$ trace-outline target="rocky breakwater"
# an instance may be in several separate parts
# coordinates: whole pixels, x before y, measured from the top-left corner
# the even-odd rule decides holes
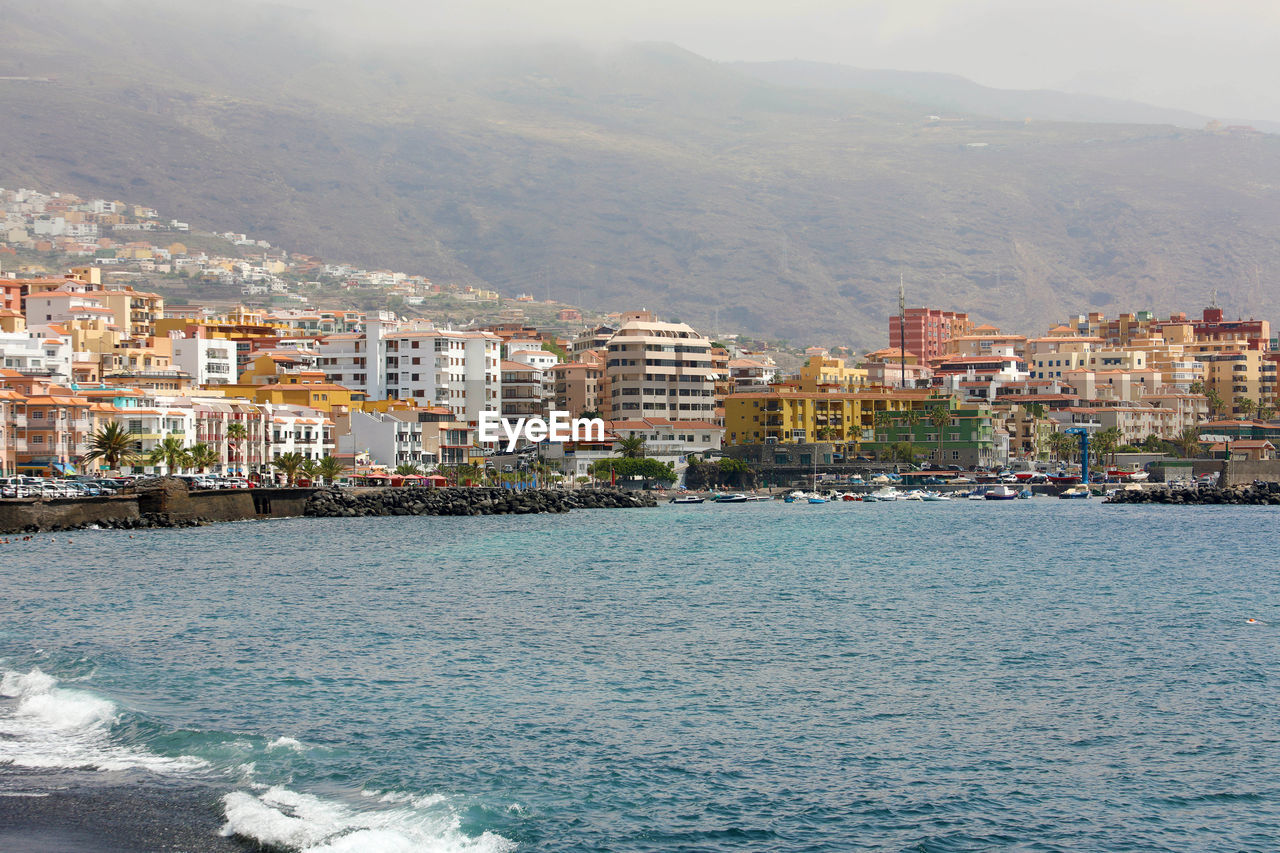
[[[1255,482],[1249,485],[1241,485],[1218,488],[1210,487],[1130,490],[1120,491],[1108,498],[1104,503],[1133,504],[1205,505],[1280,505],[1280,483]]]
[[[575,509],[655,507],[657,503],[651,495],[611,489],[553,490],[531,490],[520,492],[494,488],[431,488],[406,487],[352,490],[335,488],[317,490],[309,499],[303,513],[311,517],[351,517],[433,515],[467,516],[505,514],[560,513]]]

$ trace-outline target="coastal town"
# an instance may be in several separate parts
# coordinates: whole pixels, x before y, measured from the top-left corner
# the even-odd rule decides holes
[[[594,315],[579,307],[431,281],[427,276],[363,269],[288,252],[241,233],[201,233],[146,206],[66,194],[0,188],[0,475],[48,480],[181,474],[247,485],[290,482],[578,484],[629,476],[666,485],[744,487],[743,471],[768,484],[771,471],[820,474],[865,461],[951,473],[1078,463],[1076,434],[1085,431],[1098,458],[1120,454],[1262,462],[1273,460],[1280,429],[1275,422],[1280,345],[1266,319],[1229,319],[1206,286],[1207,305],[1161,317],[1140,308],[1111,317],[1088,310],[1042,330],[1004,330],[970,317],[961,306],[910,307],[886,319],[884,346],[864,353],[839,346],[792,347],[747,339],[722,329],[704,331],[644,308]],[[513,422],[552,415],[603,419],[605,433],[567,442],[545,442],[508,455],[500,442],[483,441],[479,423],[494,414]]]

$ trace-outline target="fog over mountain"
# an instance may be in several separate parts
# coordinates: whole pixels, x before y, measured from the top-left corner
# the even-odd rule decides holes
[[[1197,309],[1213,288],[1229,313],[1276,314],[1277,225],[1280,221],[1280,141],[1247,131],[1204,131],[1205,115],[1087,96],[989,89],[955,76],[875,71],[811,63],[727,63],[662,42],[589,47],[566,42],[428,45],[417,36],[396,43],[334,38],[325,10],[225,3],[212,10],[155,3],[54,2],[40,6],[0,0],[0,77],[51,77],[55,82],[0,80],[0,185],[30,185],[144,202],[195,224],[247,231],[297,251],[612,309],[643,305],[705,326],[718,314],[722,325],[799,341],[877,345],[903,275],[911,303],[963,308],[1008,328],[1032,330],[1085,309]]]

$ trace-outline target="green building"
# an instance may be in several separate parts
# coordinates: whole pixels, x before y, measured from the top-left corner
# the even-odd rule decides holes
[[[954,397],[929,399],[921,411],[877,413],[875,427],[864,432],[862,452],[874,452],[878,458],[888,459],[895,447],[909,443],[913,446],[915,458],[927,467],[942,467],[951,465],[988,467],[1003,463],[1003,454],[998,453],[990,405],[983,403],[958,403]],[[936,409],[944,409],[949,417],[941,429],[931,420]]]

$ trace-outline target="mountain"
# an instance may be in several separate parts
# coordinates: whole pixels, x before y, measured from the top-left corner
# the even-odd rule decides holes
[[[1059,122],[1166,124],[1199,129],[1212,119],[1191,112],[1157,107],[1131,101],[1045,90],[1005,90],[983,86],[958,75],[937,73],[857,68],[835,64],[795,60],[753,63],[744,62],[730,63],[730,67],[756,78],[786,87],[837,90],[863,90],[916,103],[936,112],[974,115],[1018,121],[1026,119]]]
[[[1280,138],[1254,133],[1211,132],[1168,125],[1024,120],[1033,110],[951,113],[925,94],[771,79],[658,43],[595,50],[573,45],[375,47],[344,44],[292,9],[227,3],[204,9],[159,2],[56,0],[36,6],[0,0],[0,78],[50,78],[52,82],[0,79],[0,182],[136,201],[200,226],[249,232],[295,251],[605,308],[648,307],[708,328],[717,315],[722,327],[797,341],[882,346],[901,274],[911,303],[965,310],[1008,329],[1034,330],[1083,310],[1196,310],[1214,288],[1229,313],[1274,315],[1280,295],[1268,272],[1280,263]]]

